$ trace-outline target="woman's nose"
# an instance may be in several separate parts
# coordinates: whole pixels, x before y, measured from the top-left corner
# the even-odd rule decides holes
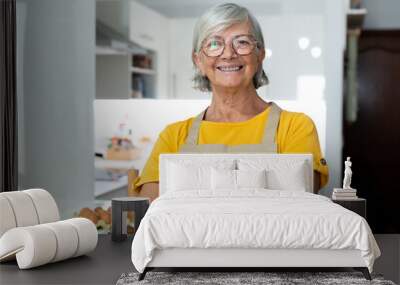
[[[225,48],[224,48],[223,52],[220,57],[223,59],[229,59],[235,57],[237,57],[237,55],[234,49],[233,48],[231,43],[229,44],[225,44]]]

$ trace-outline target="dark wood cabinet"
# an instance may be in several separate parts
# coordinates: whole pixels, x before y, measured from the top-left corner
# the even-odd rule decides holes
[[[361,216],[365,219],[367,219],[366,210],[366,199],[359,198],[355,200],[332,200],[333,202],[338,204],[345,208],[350,210],[356,213]]]

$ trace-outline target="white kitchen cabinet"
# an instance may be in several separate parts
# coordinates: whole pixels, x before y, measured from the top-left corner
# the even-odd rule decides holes
[[[96,98],[101,99],[126,99],[139,97],[140,98],[156,98],[162,93],[167,94],[159,90],[167,90],[166,84],[167,72],[167,52],[165,48],[168,37],[162,30],[161,26],[167,31],[167,19],[138,3],[131,1],[98,1],[96,5],[96,16],[99,27],[99,33],[103,33],[99,39],[110,38],[130,43],[138,48],[128,49],[122,49],[118,46],[114,46],[106,41],[99,41],[100,46],[96,47]],[[136,60],[143,55],[150,59],[151,63]],[[160,28],[156,29],[158,33],[153,33],[150,27],[154,25]]]
[[[160,42],[160,34],[163,32],[159,29],[166,25],[163,20],[168,21],[165,17],[150,9],[136,2],[131,1],[130,6],[130,39],[135,42],[146,48],[155,50],[159,48]]]
[[[141,46],[154,52],[153,61],[153,68],[155,72],[155,98],[164,98],[168,97],[169,84],[168,79],[168,40],[169,42],[168,34],[169,20],[162,15],[136,2],[132,1],[130,3],[130,19],[129,30],[130,40],[141,45]]]

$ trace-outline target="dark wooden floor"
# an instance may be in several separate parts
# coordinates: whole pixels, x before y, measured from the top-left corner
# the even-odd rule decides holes
[[[26,270],[19,270],[16,262],[0,263],[0,285],[17,284],[115,284],[122,273],[135,271],[130,258],[132,238],[120,243],[112,242],[110,235],[99,235],[99,241],[96,250],[86,256],[83,256]]]

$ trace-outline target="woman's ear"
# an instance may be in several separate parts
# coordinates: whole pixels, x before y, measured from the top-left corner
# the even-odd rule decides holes
[[[265,58],[265,50],[266,49],[262,48],[260,50],[259,48],[258,59],[261,64],[262,64],[262,63]]]
[[[193,64],[197,66],[197,55],[193,50],[192,55],[192,60]]]
[[[201,61],[200,54],[195,52],[192,52],[192,60],[194,65],[200,70],[201,74],[204,74],[203,70],[203,66]]]

